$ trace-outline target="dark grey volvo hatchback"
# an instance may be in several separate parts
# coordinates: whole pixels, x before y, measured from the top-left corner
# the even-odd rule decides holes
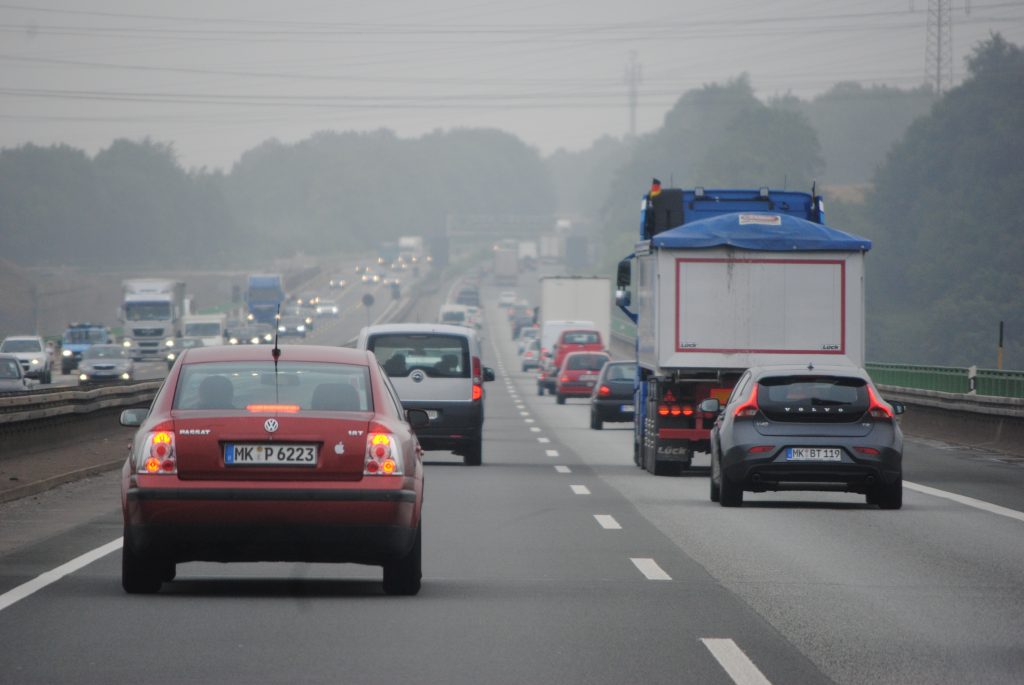
[[[752,367],[741,376],[724,408],[713,398],[700,403],[702,412],[720,412],[711,434],[712,453],[710,487],[710,499],[730,508],[742,505],[744,491],[761,492],[772,490],[829,490],[864,493],[868,502],[884,509],[899,509],[902,505],[902,434],[895,416],[905,411],[903,403],[884,401],[864,370],[853,367],[786,366]]]

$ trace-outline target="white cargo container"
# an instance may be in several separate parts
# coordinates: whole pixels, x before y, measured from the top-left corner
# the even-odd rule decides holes
[[[653,316],[641,316],[638,322],[638,358],[641,365],[651,369],[686,369],[743,370],[752,366],[789,363],[844,364],[864,366],[864,252],[760,252],[721,247],[701,250],[656,249],[637,253],[637,290],[639,298],[654,297],[649,306]]]
[[[600,332],[605,345],[609,345],[612,299],[611,281],[608,277],[588,276],[550,276],[541,278],[540,324],[553,320],[586,320],[594,322],[594,328]]]

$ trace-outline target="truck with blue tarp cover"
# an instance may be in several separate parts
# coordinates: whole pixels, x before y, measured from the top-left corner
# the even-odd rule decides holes
[[[61,344],[61,373],[67,375],[78,366],[84,352],[95,344],[107,344],[113,342],[113,337],[109,328],[103,324],[83,323],[71,323],[62,335]]]
[[[276,317],[286,298],[284,287],[284,280],[282,274],[253,274],[248,277],[248,283],[245,298],[248,310],[248,319],[253,322],[260,323],[268,323],[276,326]]]
[[[870,240],[825,226],[822,197],[812,193],[762,189],[748,190],[662,189],[657,181],[642,202],[639,243],[618,267],[616,303],[637,326],[634,455],[635,464],[657,475],[678,475],[690,466],[694,451],[706,452],[715,416],[698,411],[701,400],[716,398],[724,405],[740,374],[750,366],[789,363],[864,366],[864,256],[871,247]]]

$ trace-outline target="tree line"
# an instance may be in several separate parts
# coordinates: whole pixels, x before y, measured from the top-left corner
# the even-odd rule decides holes
[[[747,76],[684,92],[656,131],[634,138],[604,137],[582,152],[558,151],[545,158],[514,136],[495,130],[459,129],[404,140],[391,132],[322,132],[291,145],[272,140],[247,151],[228,173],[182,169],[170,144],[119,140],[93,157],[68,146],[25,146],[0,151],[0,256],[19,264],[166,267],[168,260],[197,266],[242,265],[266,257],[365,250],[403,234],[440,234],[451,214],[514,214],[579,216],[605,251],[607,271],[637,240],[638,202],[653,176],[680,186],[728,187],[825,188],[829,224],[873,239],[875,247],[867,257],[868,359],[920,363],[994,366],[997,322],[1006,321],[1006,363],[1024,367],[1024,268],[1024,202],[1016,192],[1024,178],[1024,66],[1020,48],[995,35],[974,49],[964,84],[939,97],[926,88],[906,90],[842,83],[806,102],[787,94],[761,101]],[[834,201],[828,187],[856,184],[863,201]]]

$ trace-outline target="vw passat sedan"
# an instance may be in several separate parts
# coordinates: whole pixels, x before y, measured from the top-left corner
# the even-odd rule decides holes
[[[607,362],[603,367],[591,395],[590,428],[598,430],[602,429],[604,422],[630,422],[634,420],[634,380],[636,373],[636,362]]]
[[[415,595],[421,583],[421,512],[423,492],[421,449],[410,425],[426,425],[426,413],[415,410],[404,411],[391,384],[370,351],[320,346],[282,346],[275,362],[273,348],[258,346],[223,346],[184,350],[148,410],[126,410],[121,424],[139,427],[122,473],[123,534],[122,585],[128,593],[152,593],[175,577],[176,564],[191,561],[288,561],[357,563],[382,566],[385,593]]]
[[[887,509],[899,509],[902,504],[902,434],[895,416],[905,411],[901,402],[886,403],[864,370],[852,367],[775,366],[748,369],[741,377],[712,429],[710,498],[724,506],[741,506],[744,491],[762,492],[770,490],[838,490],[865,494],[868,503]],[[702,401],[700,411],[717,412],[721,409],[716,398]]]

